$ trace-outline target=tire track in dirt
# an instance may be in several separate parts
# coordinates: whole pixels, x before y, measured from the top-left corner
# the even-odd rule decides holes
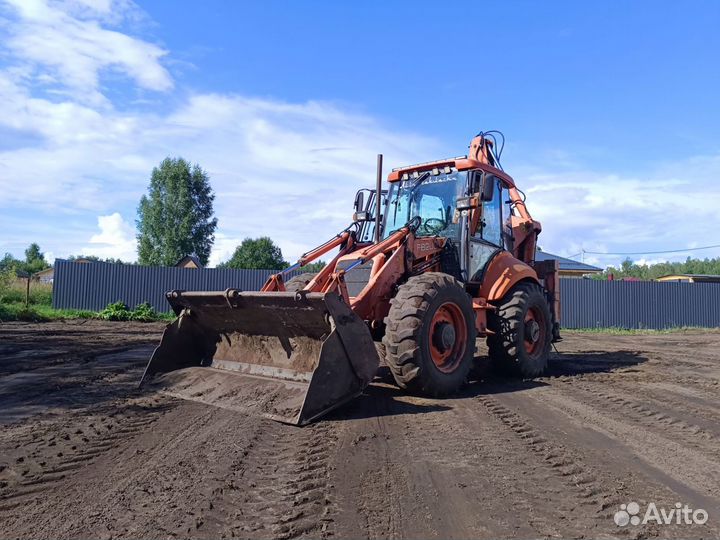
[[[633,385],[629,388],[637,393],[640,386],[644,390],[648,387],[665,388],[674,392],[680,392],[691,401],[695,401],[698,405],[718,410],[717,396],[720,391],[720,385],[706,378],[680,375],[675,372],[670,380],[667,373],[660,373],[651,370],[653,366],[647,367],[644,363],[641,368],[628,368],[606,373],[584,373],[580,376],[559,375],[543,378],[538,380],[552,384],[556,382],[563,383],[572,383],[579,381],[598,383],[605,385]]]
[[[254,425],[259,429],[257,422],[216,409],[172,400],[174,406],[151,426],[139,426],[133,437],[117,439],[113,445],[77,471],[54,485],[54,492],[63,494],[63,498],[48,501],[44,498],[36,499],[19,514],[12,515],[7,529],[16,537],[76,538],[80,537],[107,538],[111,536],[147,536],[151,530],[153,536],[196,536],[203,523],[203,512],[208,506],[210,489],[226,478],[229,461],[237,459],[239,451],[230,444],[244,438]],[[73,520],[63,519],[72,514]]]
[[[552,435],[544,429],[537,427],[531,419],[513,410],[494,397],[486,395],[477,398],[487,411],[515,435],[535,457],[534,462],[542,465],[548,473],[563,485],[571,496],[558,500],[558,512],[564,516],[573,516],[574,524],[581,530],[590,530],[608,522],[611,518],[610,509],[620,504],[622,496],[618,489],[623,483],[617,479],[605,479],[605,472],[586,462],[582,451],[552,440]],[[574,500],[583,508],[578,510]]]
[[[76,411],[116,399],[140,394],[137,389],[142,367],[153,351],[149,346],[119,349],[107,354],[94,355],[88,354],[82,355],[76,354],[64,360],[56,358],[48,365],[35,366],[35,368],[0,376],[0,426],[16,423],[35,414],[61,413],[67,410]]]
[[[720,506],[717,502],[720,482],[720,464],[716,458],[707,456],[661,433],[642,415],[636,420],[618,412],[608,411],[606,400],[593,400],[588,394],[569,385],[551,387],[537,393],[532,398],[549,409],[552,416],[564,416],[578,426],[591,426],[592,430],[610,441],[619,456],[623,456],[627,470],[642,474],[647,480],[645,484],[639,485],[628,494],[637,498],[638,494],[651,493],[654,486],[663,486],[672,492],[657,495],[669,500],[673,494],[698,507],[704,508],[715,515],[720,515]]]
[[[713,516],[715,501],[687,487],[653,464],[646,463],[642,453],[635,453],[635,448],[627,444],[626,439],[614,437],[579,415],[575,411],[558,408],[548,394],[556,390],[549,387],[539,387],[528,391],[496,394],[492,397],[516,414],[529,419],[535,431],[540,432],[550,441],[562,441],[561,447],[571,448],[570,456],[580,456],[585,466],[589,465],[602,496],[601,506],[588,508],[596,511],[594,518],[582,520],[588,517],[583,510],[569,510],[566,515],[572,519],[572,525],[584,524],[583,528],[572,536],[580,536],[592,531],[593,536],[631,536],[639,538],[659,536],[681,538],[717,533],[716,525],[698,526],[664,526],[660,528],[652,523],[638,527],[625,529],[614,526],[613,516],[621,503],[638,502],[643,507],[652,502],[669,507],[681,499],[692,506],[706,508]],[[569,535],[567,521],[563,526],[563,535]]]
[[[556,483],[547,482],[547,476],[527,460],[525,448],[508,440],[493,422],[488,411],[475,407],[476,400],[466,398],[454,401],[452,409],[431,414],[408,417],[403,436],[405,451],[415,465],[411,479],[415,494],[422,500],[426,512],[434,517],[430,528],[416,530],[416,536],[431,532],[434,537],[443,538],[448,531],[455,538],[495,537],[501,536],[511,530],[518,536],[552,536],[558,533],[556,525],[562,513],[554,508],[537,504],[536,498],[555,497],[561,489]],[[504,470],[495,467],[499,461],[506,461]],[[531,488],[536,491],[532,499],[526,495]],[[482,505],[483,513],[478,513],[477,506]],[[428,401],[439,405],[443,401]]]
[[[50,425],[45,433],[26,435],[15,446],[21,450],[13,454],[15,466],[10,468],[4,467],[0,472],[4,479],[0,481],[0,513],[25,504],[30,496],[36,497],[73,473],[88,466],[99,457],[127,439],[132,438],[157,421],[172,404],[166,399],[155,399],[148,403],[131,403],[104,415],[97,411],[90,417],[86,414],[78,415],[76,421],[67,421],[65,426]]]
[[[587,532],[587,522],[568,518],[587,512],[578,509],[577,495],[568,488],[568,480],[540,461],[526,443],[495,416],[500,411],[477,406],[477,398],[471,397],[449,400],[435,400],[402,396],[392,399],[393,392],[375,393],[372,405],[364,407],[362,412],[369,417],[354,423],[339,451],[346,453],[343,464],[346,475],[343,502],[340,506],[341,536],[365,536],[371,538],[395,538],[408,537],[439,538],[550,537],[562,535],[579,536]]]
[[[377,416],[362,421],[347,435],[343,445],[339,450],[344,456],[343,463],[338,468],[346,471],[347,475],[357,482],[353,487],[352,503],[345,508],[351,518],[358,518],[359,523],[355,526],[346,527],[339,536],[350,537],[353,531],[364,531],[366,537],[396,539],[402,537],[403,525],[406,509],[403,503],[408,484],[406,471],[399,466],[405,457],[391,446],[393,436],[397,436],[395,423],[386,415],[391,405],[386,399],[375,399],[370,406]],[[374,458],[368,467],[368,454]],[[355,525],[355,519],[349,521]]]
[[[720,405],[702,394],[690,388],[682,387],[670,382],[651,382],[642,385],[642,394],[655,402],[671,406],[677,410],[686,411],[698,418],[704,419],[716,426],[720,426]],[[633,385],[622,382],[615,382],[616,386],[633,395],[638,395],[638,385]]]
[[[231,529],[245,534],[252,533],[252,537],[289,539],[304,536],[327,537],[332,535],[334,506],[329,462],[338,438],[336,427],[330,423],[324,422],[303,428],[299,428],[276,424],[270,425],[254,453],[255,459],[245,467],[243,478],[244,484],[249,487],[243,498],[243,513],[231,525]]]
[[[634,393],[629,394],[618,388],[617,384],[612,386],[587,383],[581,381],[565,382],[569,386],[568,391],[584,393],[583,402],[595,406],[598,410],[614,411],[619,417],[632,420],[656,431],[669,432],[697,450],[701,450],[713,457],[717,455],[717,440],[720,436],[720,427],[716,422],[705,420],[694,413],[684,411],[685,406],[679,401],[675,401],[676,409],[666,406],[673,401],[666,397],[655,400],[644,390],[640,395],[635,387]]]

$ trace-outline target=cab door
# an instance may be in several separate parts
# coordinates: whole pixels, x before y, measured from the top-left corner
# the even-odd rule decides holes
[[[469,281],[473,283],[481,282],[486,268],[490,260],[498,253],[503,250],[504,237],[503,230],[503,193],[502,184],[496,176],[486,175],[495,183],[492,199],[481,203],[482,211],[478,228],[474,235],[469,238],[469,258],[468,269]]]

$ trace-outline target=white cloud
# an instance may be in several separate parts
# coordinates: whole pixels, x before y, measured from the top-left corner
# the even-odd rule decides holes
[[[168,52],[157,45],[105,27],[101,24],[116,21],[136,9],[130,2],[103,1],[50,2],[43,0],[5,0],[5,4],[15,16],[11,23],[4,25],[4,47],[13,57],[17,65],[31,67],[27,75],[32,83],[44,83],[49,91],[73,96],[98,106],[110,104],[99,89],[101,74],[107,70],[118,72],[130,78],[141,88],[158,91],[170,90],[173,86],[173,80],[160,61]]]
[[[582,250],[600,252],[632,252],[683,249],[718,243],[709,232],[720,226],[717,209],[720,204],[720,156],[697,156],[690,159],[661,164],[641,175],[606,174],[579,169],[551,171],[552,165],[518,167],[515,176],[528,196],[528,204],[534,217],[543,223],[540,243],[545,250],[563,255],[575,254]],[[634,260],[684,260],[687,256],[700,257],[720,256],[720,249],[660,255],[640,254],[629,257]],[[585,261],[602,267],[622,261],[626,255],[585,254]]]
[[[83,255],[95,255],[102,258],[119,258],[125,261],[131,261],[136,259],[136,245],[135,232],[134,228],[125,221],[120,214],[116,212],[110,215],[99,216],[97,221],[100,232],[90,237],[89,244],[80,250]]]
[[[114,0],[22,1],[6,2],[9,20],[0,25],[0,88],[0,226],[0,249],[16,250],[39,238],[44,249],[62,256],[84,252],[105,257],[136,259],[133,221],[137,201],[146,189],[151,169],[168,155],[185,157],[207,169],[216,195],[215,207],[219,223],[211,264],[226,260],[243,237],[272,236],[291,260],[333,235],[349,222],[354,190],[374,184],[375,153],[383,152],[390,167],[462,153],[461,149],[445,148],[434,139],[388,125],[350,107],[326,102],[295,103],[277,99],[260,99],[236,93],[193,93],[188,88],[173,92],[174,80],[162,62],[169,52],[158,45],[131,35],[128,29],[142,14],[131,2]],[[523,162],[509,148],[506,155],[519,163],[507,168],[527,194],[529,210],[544,224],[540,242],[545,250],[568,256],[584,250],[602,252],[670,249],[716,243],[709,233],[720,226],[716,210],[720,205],[720,155],[700,156],[661,165],[643,173],[597,172],[580,165],[578,158],[558,148],[543,162]],[[120,74],[134,85],[130,92],[141,90],[165,92],[174,99],[153,111],[117,106],[107,94],[103,77],[110,71]],[[624,258],[587,254],[584,261],[604,266]],[[10,212],[33,214],[33,221],[14,227]],[[698,256],[720,256],[718,250],[694,253]],[[96,218],[100,232],[93,234]]]
[[[10,11],[16,19],[3,46],[15,61],[0,70],[0,207],[43,211],[49,222],[61,216],[115,215],[131,222],[138,200],[146,189],[151,169],[167,156],[182,156],[206,168],[216,194],[215,209],[220,222],[212,262],[224,261],[244,237],[272,236],[291,260],[337,232],[349,222],[354,190],[372,185],[376,152],[385,152],[388,164],[424,159],[437,145],[432,140],[384,126],[371,117],[333,104],[317,102],[296,103],[231,94],[191,94],[166,114],[117,109],[103,93],[98,79],[106,68],[119,69],[139,86],[163,91],[172,85],[172,78],[159,62],[164,52],[154,45],[104,27],[117,22],[117,13],[133,12],[130,3],[99,1],[37,2],[14,2]],[[60,230],[45,233],[54,252],[60,254],[84,249]],[[90,243],[94,254],[127,258],[127,245],[122,236],[104,244]],[[54,85],[55,95],[37,87],[39,78]],[[7,145],[2,141],[27,141]]]
[[[12,128],[39,136],[48,144],[0,152],[0,186],[6,191],[1,205],[20,205],[59,213],[108,212],[135,207],[146,188],[151,169],[168,155],[184,157],[206,168],[216,195],[215,207],[220,223],[212,262],[224,260],[245,236],[269,235],[278,241],[286,257],[293,258],[334,234],[349,223],[354,192],[361,187],[373,186],[376,152],[385,152],[388,163],[404,163],[422,160],[437,146],[432,140],[387,128],[365,115],[344,111],[328,103],[295,104],[230,95],[196,95],[165,117],[107,111],[101,113],[77,103],[53,103],[39,99],[36,105],[42,113],[14,117]]]

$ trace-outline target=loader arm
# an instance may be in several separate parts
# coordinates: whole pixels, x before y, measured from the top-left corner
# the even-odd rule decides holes
[[[350,258],[357,257],[350,265],[342,269],[337,269],[331,274],[329,279],[322,289],[322,292],[337,292],[340,296],[361,318],[368,320],[368,310],[362,308],[358,299],[350,299],[345,282],[346,274],[369,261],[373,260],[373,276],[388,275],[388,270],[393,270],[392,274],[398,279],[404,271],[404,245],[408,236],[412,234],[414,228],[414,224],[407,224],[382,241],[360,249],[350,254]],[[376,297],[383,297],[394,281],[382,286],[377,277],[371,280],[364,290],[371,290]],[[311,282],[305,290],[310,290]],[[391,266],[386,265],[392,261]],[[396,256],[399,252],[401,256]],[[342,259],[339,255],[338,260]]]
[[[302,255],[296,263],[276,274],[271,275],[261,289],[264,292],[285,292],[284,277],[287,273],[305,266],[331,250],[340,246],[339,252],[330,263],[326,265],[308,285],[305,290],[314,290],[318,291],[322,290],[323,286],[327,281],[338,258],[353,251],[356,246],[355,236],[351,230],[352,225],[325,243]]]

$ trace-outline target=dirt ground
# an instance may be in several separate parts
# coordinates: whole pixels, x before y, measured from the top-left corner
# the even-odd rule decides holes
[[[719,537],[720,521],[720,331],[621,336],[567,332],[552,359],[549,375],[530,383],[490,378],[470,385],[456,399],[432,400],[403,395],[383,372],[363,396],[310,427],[298,428],[136,388],[140,374],[162,331],[162,325],[76,322],[0,325],[0,538],[328,537],[353,538]],[[612,518],[622,505],[635,501],[644,510],[650,502],[669,510],[678,502],[709,513],[706,525],[616,525]]]

